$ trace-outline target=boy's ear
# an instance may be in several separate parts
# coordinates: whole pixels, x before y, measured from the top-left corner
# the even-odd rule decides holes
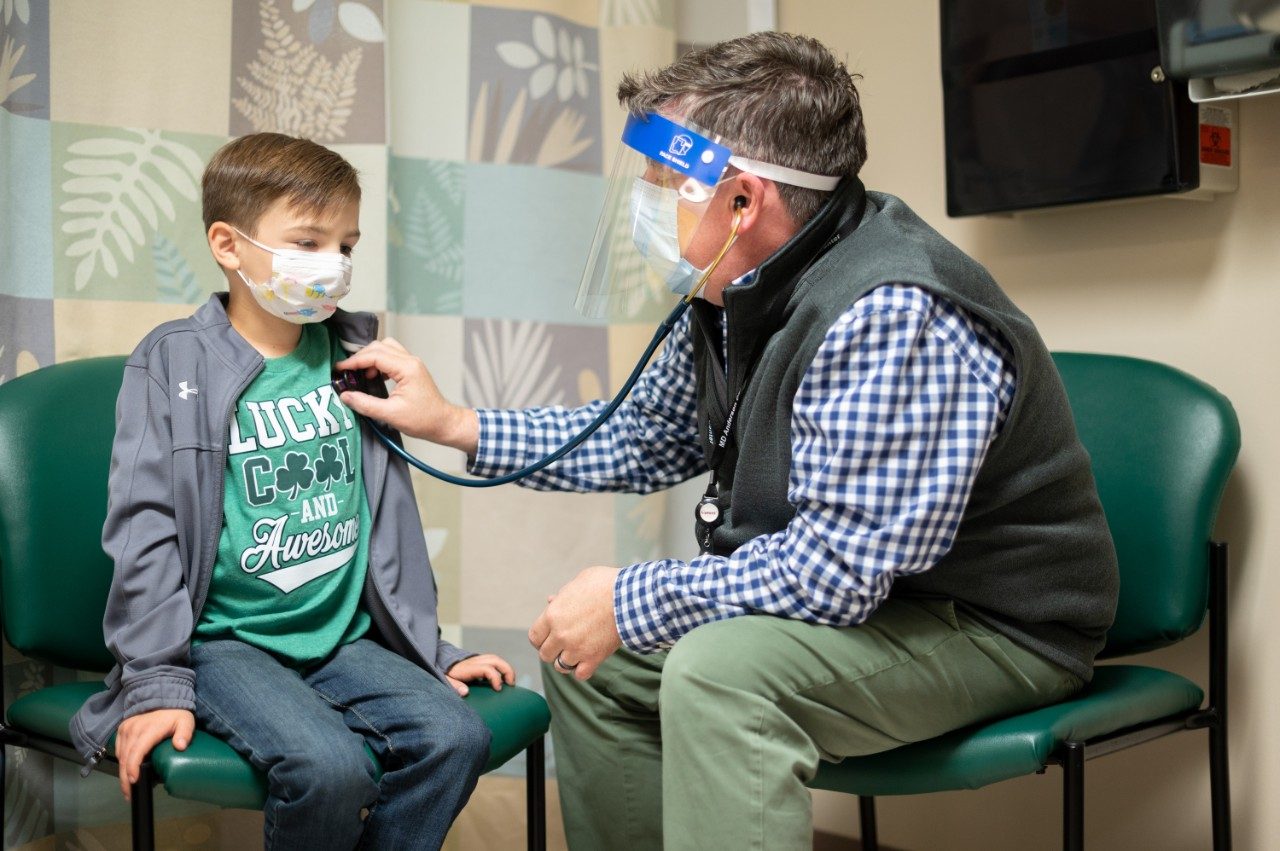
[[[209,245],[215,261],[221,266],[229,271],[234,271],[240,269],[240,261],[235,236],[235,230],[225,222],[217,221],[210,226],[207,235]]]

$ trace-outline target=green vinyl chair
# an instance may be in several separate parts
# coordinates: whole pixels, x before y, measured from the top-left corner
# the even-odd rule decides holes
[[[50,366],[0,385],[0,592],[4,634],[12,646],[32,659],[86,672],[106,672],[115,662],[103,643],[102,620],[113,568],[101,547],[116,397],[122,380],[124,357],[103,357]],[[153,786],[162,783],[169,796],[235,808],[262,809],[266,795],[266,778],[219,738],[198,730],[186,750],[178,753],[168,741],[155,748],[132,791],[133,848],[154,848]],[[466,699],[493,732],[487,772],[526,751],[528,848],[545,849],[544,737],[549,725],[549,708],[539,694],[520,687],[505,687],[499,693],[477,685]],[[84,760],[72,749],[67,723],[89,695],[102,688],[100,680],[57,684],[23,696],[6,707],[0,734],[0,777],[7,745],[29,748],[80,764]],[[99,763],[97,769],[114,776],[119,768],[111,756]]]
[[[1208,729],[1213,848],[1225,851],[1231,846],[1227,740],[1227,546],[1210,540],[1219,502],[1240,448],[1239,424],[1230,402],[1211,387],[1181,371],[1151,361],[1099,354],[1057,353],[1053,356],[1065,384],[1079,435],[1091,458],[1099,493],[1118,553],[1121,579],[1118,613],[1100,658],[1127,656],[1168,646],[1195,633],[1209,613],[1208,699],[1194,682],[1159,668],[1127,664],[1098,665],[1091,683],[1068,701],[957,731],[880,754],[823,764],[811,787],[859,795],[863,849],[877,849],[874,797],[977,788],[1058,765],[1063,769],[1063,845],[1069,851],[1083,849],[1085,761],[1183,730]]]

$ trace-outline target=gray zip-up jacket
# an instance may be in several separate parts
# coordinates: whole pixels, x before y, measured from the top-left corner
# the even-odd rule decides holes
[[[147,336],[128,359],[118,401],[103,546],[116,565],[104,619],[104,639],[118,663],[105,679],[106,690],[91,697],[71,720],[70,730],[75,746],[91,765],[104,755],[107,743],[122,719],[159,708],[194,709],[194,674],[189,664],[190,641],[207,596],[223,524],[223,502],[230,420],[239,397],[262,369],[264,358],[229,325],[223,293],[215,295],[187,319],[164,323]],[[371,523],[367,573],[362,602],[386,645],[438,677],[469,654],[439,638],[435,583],[406,464],[380,444],[367,422],[361,422],[362,462]],[[339,312],[325,322],[346,350],[353,351],[375,339],[378,321],[372,314]]]

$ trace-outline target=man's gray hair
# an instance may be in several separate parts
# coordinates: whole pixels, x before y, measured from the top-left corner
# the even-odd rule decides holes
[[[634,114],[662,111],[678,115],[727,140],[735,154],[822,175],[856,176],[867,158],[866,135],[854,75],[819,41],[803,36],[774,32],[760,32],[691,51],[659,71],[624,76],[617,91],[620,103]],[[830,193],[777,183],[780,194],[797,226],[807,222],[827,200]]]

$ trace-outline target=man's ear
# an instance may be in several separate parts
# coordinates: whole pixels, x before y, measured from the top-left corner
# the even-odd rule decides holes
[[[733,193],[727,200],[731,205],[730,216],[739,212],[741,217],[739,233],[750,232],[765,216],[769,203],[770,187],[766,181],[753,174],[741,171],[734,180]],[[773,203],[777,202],[776,192],[773,192]]]
[[[240,269],[240,261],[234,228],[225,222],[217,221],[210,226],[207,235],[208,242],[215,261],[226,270],[233,271]]]

